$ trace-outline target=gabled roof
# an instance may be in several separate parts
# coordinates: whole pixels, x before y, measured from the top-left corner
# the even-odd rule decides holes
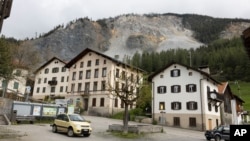
[[[189,69],[191,69],[200,73],[205,76],[206,76],[215,82],[219,84],[220,84],[220,82],[211,77],[208,73],[205,72],[195,68],[191,67],[190,66],[179,63],[173,61],[173,62],[170,63],[158,70],[152,74],[148,77],[148,80],[151,82],[154,77],[163,71],[167,68],[171,66],[172,65],[177,64],[185,67]]]
[[[93,52],[99,55],[112,61],[116,63],[124,65],[131,68],[136,68],[134,69],[138,70],[142,72],[146,72],[145,71],[139,68],[137,68],[122,62],[117,60],[113,58],[103,54],[95,50],[88,48],[85,49],[79,54],[75,57],[69,62],[64,66],[67,68],[69,68],[73,65],[84,56],[88,53],[91,52]]]
[[[42,69],[52,62],[54,60],[58,60],[64,64],[66,64],[66,62],[65,62],[60,59],[56,57],[51,58],[49,61],[48,61],[45,63],[34,72],[34,74],[35,74]]]
[[[242,103],[245,103],[241,98],[236,95],[233,95],[236,100]]]

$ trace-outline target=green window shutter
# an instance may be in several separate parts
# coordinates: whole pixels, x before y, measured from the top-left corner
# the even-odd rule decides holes
[[[14,89],[18,89],[19,85],[19,83],[18,82],[14,82]]]

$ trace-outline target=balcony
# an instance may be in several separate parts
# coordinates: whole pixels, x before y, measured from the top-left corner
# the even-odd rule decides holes
[[[47,84],[52,85],[57,85],[57,81],[56,80],[52,80],[47,82],[49,83]]]

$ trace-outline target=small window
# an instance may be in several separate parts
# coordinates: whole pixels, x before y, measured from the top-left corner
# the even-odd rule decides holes
[[[162,74],[161,73],[160,78],[164,78],[164,75]]]
[[[165,110],[165,102],[159,102],[159,110]]]
[[[190,117],[189,120],[189,126],[192,127],[196,127],[196,118],[192,117]]]
[[[95,69],[94,77],[97,78],[98,78],[99,70],[100,69]]]
[[[188,75],[191,76],[192,76],[192,72],[189,72]]]
[[[171,70],[171,77],[176,77],[180,76],[180,70],[178,69],[173,69],[175,70]]]
[[[100,100],[100,107],[104,107],[104,100],[106,99],[102,98]]]
[[[59,68],[57,67],[56,67],[52,69],[52,73],[58,73],[59,72]]]
[[[108,68],[103,68],[102,71],[102,77],[106,77],[107,69]]]
[[[179,85],[175,85],[171,86],[171,92],[174,93],[180,93],[181,91],[181,86]]]
[[[96,105],[96,98],[93,98],[92,101],[92,107],[95,107]]]
[[[90,79],[91,74],[91,70],[87,70],[86,73],[86,79]]]
[[[55,91],[55,87],[51,87],[51,93],[54,93]]]
[[[83,68],[84,64],[84,62],[80,62],[80,68]]]
[[[49,73],[49,69],[47,67],[45,70],[45,74],[48,74]]]
[[[99,59],[96,59],[95,65],[99,65]]]
[[[192,101],[188,101],[190,102],[187,102],[187,109],[190,110],[197,110],[197,102]]]
[[[174,125],[175,126],[180,126],[180,117],[175,117],[173,118],[174,122],[173,121]]]
[[[83,76],[83,71],[79,71],[79,80],[82,80]]]
[[[63,86],[60,86],[60,92],[63,92]]]
[[[87,66],[90,67],[91,66],[91,62],[90,59],[87,63]]]
[[[158,86],[157,91],[160,95],[161,94],[166,93],[166,86]]]
[[[181,102],[172,102],[171,105],[171,109],[174,110],[181,110]]]
[[[66,68],[64,67],[62,67],[61,72],[66,72]]]
[[[186,92],[196,92],[197,91],[196,86],[195,84],[189,84],[187,85],[186,86]]]
[[[72,80],[76,80],[76,72],[73,72],[72,79]]]

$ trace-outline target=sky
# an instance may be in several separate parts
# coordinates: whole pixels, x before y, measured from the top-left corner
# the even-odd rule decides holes
[[[133,14],[148,14],[152,13],[159,14],[169,13],[184,14],[194,14],[205,15],[217,18],[237,18],[250,19],[250,0],[13,0],[13,2],[10,17],[4,20],[2,31],[0,35],[4,35],[6,37],[12,37],[16,39],[20,40],[28,38],[33,38],[41,34],[47,33],[55,27],[63,24],[65,25],[71,21],[81,18],[87,17],[92,20],[95,20],[119,16],[119,15],[135,13]]]

